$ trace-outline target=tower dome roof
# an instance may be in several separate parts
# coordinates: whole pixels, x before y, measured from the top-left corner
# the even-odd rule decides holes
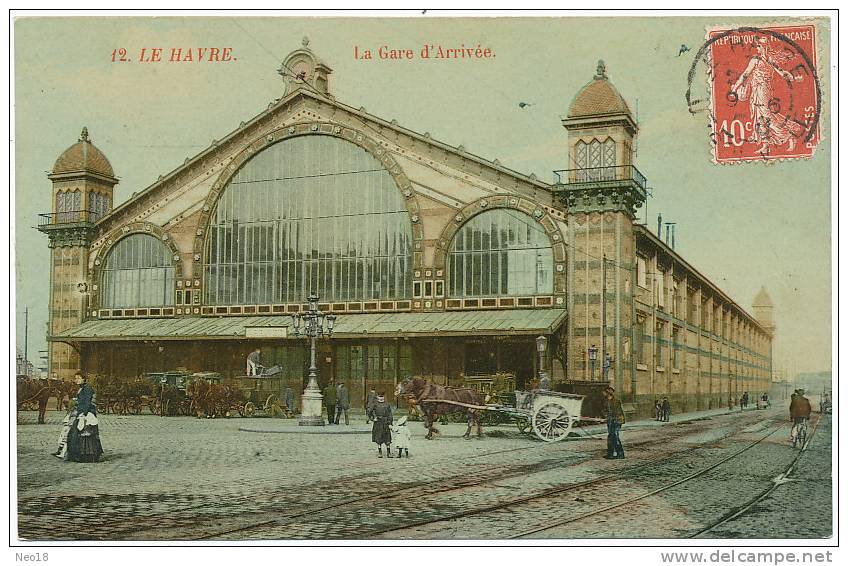
[[[618,114],[631,114],[629,107],[624,99],[616,88],[610,81],[606,73],[606,68],[603,61],[598,61],[597,71],[593,79],[580,90],[573,99],[568,110],[568,118],[574,118],[588,116]]]
[[[88,130],[84,126],[78,141],[63,152],[56,161],[51,174],[55,175],[69,173],[89,172],[112,178],[114,178],[114,172],[109,161],[105,156],[89,139]]]
[[[774,307],[773,303],[765,287],[761,287],[758,293],[755,297],[752,306],[755,307]]]

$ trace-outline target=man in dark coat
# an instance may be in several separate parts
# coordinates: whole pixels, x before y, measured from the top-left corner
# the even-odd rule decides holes
[[[805,396],[805,389],[797,389],[792,397],[790,405],[790,417],[793,423],[793,426],[791,432],[792,437],[794,438],[798,425],[809,419],[812,411],[810,402]]]
[[[349,425],[348,410],[350,407],[349,393],[344,383],[340,383],[337,388],[337,400],[336,407],[335,424],[339,425],[342,412],[344,415],[345,425]]]
[[[664,396],[662,404],[662,421],[669,422],[670,418],[670,411],[671,413],[670,403],[667,397]]]
[[[390,404],[385,401],[384,393],[380,392],[377,396],[376,401],[373,406],[371,414],[374,420],[372,431],[372,441],[378,445],[378,458],[382,458],[382,445],[385,444],[388,458],[393,458],[391,451],[391,445],[392,439],[390,426],[392,423],[392,409]]]
[[[293,413],[294,409],[293,392],[290,386],[286,386],[284,394],[284,399],[285,405],[289,413]]]
[[[337,393],[335,385],[330,381],[323,391],[323,401],[326,408],[328,424],[334,424],[334,420],[337,401]]]
[[[367,396],[365,407],[366,411],[366,424],[368,424],[374,420],[372,414],[374,405],[377,401],[377,394],[375,389],[371,388]]]
[[[607,454],[603,457],[606,459],[625,459],[623,447],[620,438],[620,431],[621,427],[625,422],[625,417],[622,405],[619,399],[615,397],[614,388],[610,386],[606,388],[606,406],[607,416],[608,438]]]

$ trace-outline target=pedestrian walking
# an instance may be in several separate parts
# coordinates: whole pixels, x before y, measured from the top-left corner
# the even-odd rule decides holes
[[[390,426],[392,423],[392,410],[391,405],[386,402],[384,394],[382,392],[377,395],[371,414],[374,420],[372,431],[372,441],[378,445],[378,458],[382,458],[382,445],[386,446],[387,458],[393,458],[391,451],[392,435]]]
[[[366,401],[365,407],[366,411],[366,425],[373,421],[373,409],[374,405],[377,401],[377,394],[375,389],[371,388],[367,396]]]
[[[287,386],[284,391],[284,402],[287,409],[289,413],[293,413],[294,411],[293,391],[292,391],[291,387]]]
[[[87,378],[81,373],[77,373],[74,380],[80,387],[76,397],[76,403],[69,419],[69,429],[67,433],[64,460],[76,462],[94,462],[98,461],[103,452],[99,434],[97,414],[95,400],[95,392],[87,382]]]
[[[344,383],[339,383],[337,390],[337,398],[336,407],[335,424],[340,424],[340,418],[343,412],[344,416],[344,424],[349,425],[348,411],[350,406],[349,392]]]
[[[743,410],[747,408],[749,401],[749,395],[747,391],[746,390],[743,394],[741,402],[741,407]]]
[[[392,435],[394,443],[398,451],[398,458],[401,458],[403,452],[405,451],[406,457],[409,458],[409,450],[411,443],[411,429],[406,425],[408,417],[403,415],[398,421],[396,426],[392,428]]]
[[[624,450],[620,438],[620,430],[625,421],[625,417],[621,401],[615,397],[613,386],[608,386],[605,391],[606,395],[606,401],[608,437],[607,454],[603,457],[606,459],[625,459]]]
[[[654,420],[658,421],[661,420],[662,414],[662,407],[659,399],[655,399],[654,408],[653,407],[654,413]]]
[[[662,406],[661,407],[662,421],[669,422],[670,418],[671,409],[669,400],[668,400],[667,396],[663,398]]]
[[[337,391],[335,386],[331,381],[325,388],[323,392],[323,400],[326,408],[328,424],[332,425],[335,421],[335,416],[337,400]]]

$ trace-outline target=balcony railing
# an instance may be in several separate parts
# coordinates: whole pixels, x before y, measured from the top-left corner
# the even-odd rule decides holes
[[[38,226],[43,227],[51,225],[73,224],[80,223],[94,223],[101,218],[104,214],[99,214],[93,211],[85,210],[78,210],[76,211],[70,211],[50,213],[39,214]]]
[[[636,167],[631,165],[622,165],[618,166],[612,166],[588,168],[556,170],[554,172],[557,178],[557,184],[562,185],[602,184],[618,182],[631,182],[638,186],[640,189],[645,190],[646,186],[646,179]]]

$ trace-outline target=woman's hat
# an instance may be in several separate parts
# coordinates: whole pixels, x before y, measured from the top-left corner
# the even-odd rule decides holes
[[[406,416],[402,416],[397,422],[397,426],[401,426],[405,425],[408,419],[408,417]]]

